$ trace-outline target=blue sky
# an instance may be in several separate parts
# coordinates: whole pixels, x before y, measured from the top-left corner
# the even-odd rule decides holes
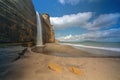
[[[47,13],[51,16],[50,18],[51,22],[54,26],[56,38],[62,41],[89,41],[97,41],[114,42],[120,42],[120,4],[120,0],[49,0],[51,1],[45,0],[33,0],[34,6],[36,10],[37,11],[42,14],[43,13]]]

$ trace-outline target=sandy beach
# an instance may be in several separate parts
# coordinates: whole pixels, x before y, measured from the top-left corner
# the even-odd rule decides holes
[[[51,54],[53,55],[47,55],[43,53],[38,53],[31,51],[31,48],[28,48],[28,49],[25,53],[20,59],[13,62],[12,63],[1,66],[0,69],[2,69],[0,73],[0,79],[3,80],[120,80],[120,58],[113,58],[105,57],[107,58],[97,57],[88,57],[84,55],[88,55],[89,53],[83,51],[77,50],[73,48],[70,46],[61,47],[61,45],[57,44],[47,44],[45,49],[46,51],[51,53],[52,51],[57,52],[59,51],[61,54],[61,52],[69,54],[74,53],[72,52],[76,51],[75,54],[80,54],[79,57],[75,57],[69,56],[66,57],[57,55],[58,56]],[[52,70],[48,68],[48,65],[50,62],[58,64],[62,67],[62,71],[61,73],[57,73],[57,72]],[[82,73],[81,75],[77,75],[69,71],[68,67],[75,67],[79,69]],[[81,58],[80,56],[81,54]]]

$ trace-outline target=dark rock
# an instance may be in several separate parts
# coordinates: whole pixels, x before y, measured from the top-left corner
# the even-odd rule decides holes
[[[26,47],[27,46],[34,46],[32,45],[36,43],[37,32],[36,13],[33,6],[32,1],[33,0],[0,0],[0,43],[27,43]],[[47,14],[43,14],[41,18],[42,20],[43,32],[42,30],[43,34],[43,41],[44,45],[46,43],[51,43],[55,42],[54,34],[53,25],[50,24],[50,18],[49,20],[50,16]]]
[[[0,40],[1,44],[3,42],[26,42],[30,41],[35,42],[36,40],[36,14],[31,0],[0,0]]]

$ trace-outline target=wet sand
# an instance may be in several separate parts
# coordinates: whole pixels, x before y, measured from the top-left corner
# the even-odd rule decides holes
[[[47,55],[43,53],[38,53],[32,52],[30,48],[26,51],[25,55],[21,57],[22,58],[10,64],[5,65],[0,67],[0,69],[6,68],[4,70],[0,72],[0,79],[3,80],[120,80],[120,58],[102,58],[84,57],[63,57],[51,55]],[[51,62],[59,64],[62,68],[62,73],[56,73],[56,72],[49,69],[48,66],[49,62]],[[76,75],[69,71],[68,68],[68,67],[72,67],[71,66],[77,67],[79,69],[83,72],[81,75]],[[53,44],[50,46],[51,45],[44,50],[48,50],[47,52],[49,52],[49,50],[53,51],[54,51],[54,49],[53,45],[55,46],[57,46]],[[62,50],[63,46],[62,48],[58,48],[61,46],[57,45],[58,47],[55,48],[55,52],[57,52],[56,49],[60,50],[60,49]],[[69,47],[66,47],[68,52],[69,52],[68,50],[72,51],[73,48]],[[87,53],[80,51],[83,52],[78,54],[87,54],[85,55],[89,54]],[[50,48],[50,49],[47,48],[51,47]],[[52,47],[52,50],[51,49]],[[63,51],[64,53],[64,50]]]
[[[73,47],[69,45],[63,45],[55,43],[47,43],[49,44],[45,44],[45,45],[42,49],[43,49],[42,52],[43,54],[56,56],[67,57],[95,57],[99,56],[99,57],[103,55],[95,54],[97,55],[93,54],[92,54],[84,50],[81,50]],[[32,48],[32,50],[33,52],[40,53],[41,51],[41,47],[36,47]]]

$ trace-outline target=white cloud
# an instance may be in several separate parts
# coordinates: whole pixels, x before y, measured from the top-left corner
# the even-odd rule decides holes
[[[107,42],[112,41],[120,41],[120,34],[119,36],[120,32],[120,28],[116,29],[112,29],[103,31],[98,31],[90,32],[80,35],[70,35],[72,34],[65,36],[57,38],[61,41],[83,41],[87,40],[94,41],[109,41]]]
[[[75,14],[65,15],[61,17],[51,17],[50,19],[52,24],[54,25],[55,29],[63,29],[71,27],[73,27],[77,26],[85,28],[89,30],[94,30],[103,28],[108,27],[110,27],[118,22],[118,20],[120,17],[120,13],[115,13],[107,14],[103,14],[97,17],[96,19],[92,20],[90,19],[93,18],[92,12],[85,12],[83,13],[79,13]]]
[[[112,14],[105,14],[101,15],[97,18],[94,20],[92,21],[94,22],[90,22],[83,26],[86,28],[91,30],[95,30],[101,28],[109,27],[117,23],[118,19],[120,18],[120,14],[119,13],[116,13]]]
[[[58,1],[62,4],[68,4],[75,5],[79,3],[81,1],[79,0],[60,0]]]
[[[65,0],[60,0],[58,1],[62,4],[65,4]]]
[[[85,25],[88,20],[92,17],[92,13],[90,12],[83,12],[85,13],[81,13],[75,14],[65,15],[61,17],[51,17],[50,20],[52,24],[53,24],[55,29],[62,29],[76,26],[81,26]]]
[[[60,3],[64,5],[65,4],[77,5],[79,2],[97,2],[101,0],[59,0]]]

